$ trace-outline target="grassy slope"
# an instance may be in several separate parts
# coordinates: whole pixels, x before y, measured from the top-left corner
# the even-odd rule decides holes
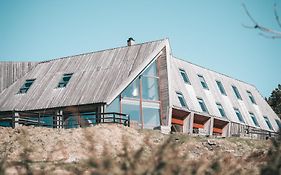
[[[36,173],[41,174],[47,172],[53,174],[78,174],[76,173],[112,174],[207,174],[258,174],[260,167],[264,164],[267,159],[266,155],[270,145],[270,141],[260,140],[253,140],[237,138],[217,138],[193,137],[181,134],[163,135],[159,131],[145,130],[137,130],[126,127],[114,125],[101,125],[96,127],[62,130],[64,129],[33,128],[35,127],[21,127],[16,129],[6,128],[0,128],[0,171],[10,174]]]

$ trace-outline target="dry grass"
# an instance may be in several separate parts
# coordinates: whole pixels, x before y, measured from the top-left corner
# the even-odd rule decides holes
[[[2,143],[1,148],[0,171],[0,175],[5,174],[93,174],[101,175],[106,174],[130,175],[134,174],[145,175],[183,174],[186,175],[206,175],[257,174],[270,174],[280,171],[280,140],[277,139],[272,141],[272,145],[267,155],[267,147],[261,149],[259,145],[265,142],[252,140],[238,139],[210,139],[215,145],[208,145],[208,139],[203,137],[192,137],[180,134],[166,136],[154,131],[140,131],[126,130],[126,134],[123,134],[120,140],[121,145],[119,148],[114,142],[114,138],[105,138],[103,143],[100,142],[101,137],[106,137],[105,135],[101,136],[99,132],[91,132],[91,128],[80,129],[81,134],[81,138],[84,142],[76,150],[88,153],[83,158],[68,162],[68,146],[62,141],[58,141],[53,147],[47,158],[40,160],[33,155],[38,155],[38,148],[32,141],[31,133],[32,129],[24,127],[19,130],[20,134],[17,136],[18,148],[21,148],[20,155],[17,160],[11,159],[7,155],[11,142]],[[131,132],[133,135],[138,133],[143,136],[142,142],[136,141],[127,134]],[[108,127],[105,131],[116,131],[113,125]],[[246,152],[239,152],[245,148]],[[55,155],[62,157],[57,159]],[[263,145],[268,147],[268,144]],[[76,132],[75,130],[70,132]]]

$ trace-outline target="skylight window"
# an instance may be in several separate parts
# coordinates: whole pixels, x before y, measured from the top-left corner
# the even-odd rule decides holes
[[[208,113],[208,110],[205,104],[203,99],[201,98],[197,98],[200,106],[203,112]]]
[[[219,89],[221,93],[221,94],[226,95],[226,92],[223,86],[222,82],[217,80],[216,82]]]
[[[275,120],[279,128],[280,131],[281,129],[281,124],[280,120],[276,119]]]
[[[260,126],[254,114],[253,113],[249,113],[251,117],[253,122],[255,125],[255,126],[259,127]]]
[[[203,88],[208,90],[209,89],[207,84],[203,76],[202,75],[198,75],[200,81]]]
[[[242,98],[239,92],[237,87],[233,85],[232,84],[232,88],[235,94],[238,99],[242,100]]]
[[[59,88],[66,87],[66,86],[70,80],[73,74],[74,73],[70,73],[68,74],[63,74],[63,76],[59,83],[57,87]]]
[[[247,91],[247,93],[249,97],[249,98],[253,104],[256,104],[256,102],[254,98],[254,97],[250,91]]]
[[[185,83],[190,84],[191,84],[189,79],[185,71],[186,70],[180,69],[179,68],[180,75],[181,73],[182,79],[183,79]]]
[[[27,93],[27,92],[35,80],[36,79],[29,79],[25,81],[25,82],[20,89],[18,93],[20,94]]]
[[[266,122],[269,129],[272,130],[273,130],[273,128],[270,122],[268,117],[266,116],[264,116],[265,122]]]
[[[185,99],[182,93],[178,92],[176,92],[178,98],[181,105],[181,106],[186,108],[187,107]]]
[[[241,114],[239,110],[240,109],[234,108],[234,112],[235,110],[236,115],[240,122],[245,123],[245,122],[242,115]]]
[[[218,109],[222,117],[226,117],[226,115],[222,105],[220,103],[216,103]]]

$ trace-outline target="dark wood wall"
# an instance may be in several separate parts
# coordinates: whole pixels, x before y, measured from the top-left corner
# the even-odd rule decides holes
[[[168,79],[167,64],[167,60],[166,49],[165,47],[162,51],[162,53],[158,59],[158,65],[159,83],[159,87],[161,106],[161,125],[165,125],[166,126],[168,125],[168,121],[169,99]]]

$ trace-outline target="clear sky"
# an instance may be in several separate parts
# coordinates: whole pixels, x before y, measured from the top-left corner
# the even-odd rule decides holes
[[[39,61],[92,51],[100,50],[115,47],[124,46],[128,37],[133,37],[138,43],[165,38],[169,38],[173,54],[178,57],[255,85],[259,89],[263,96],[268,97],[273,89],[281,82],[281,39],[268,39],[259,35],[257,31],[247,29],[242,27],[241,23],[252,24],[242,8],[241,3],[245,3],[254,18],[262,24],[273,28],[278,29],[273,12],[273,5],[275,1],[279,5],[278,10],[281,16],[281,1],[275,0],[248,0],[242,1],[218,0],[214,1],[192,0],[171,1],[155,0],[102,0],[98,1],[90,0],[17,0],[0,0],[0,61]]]

